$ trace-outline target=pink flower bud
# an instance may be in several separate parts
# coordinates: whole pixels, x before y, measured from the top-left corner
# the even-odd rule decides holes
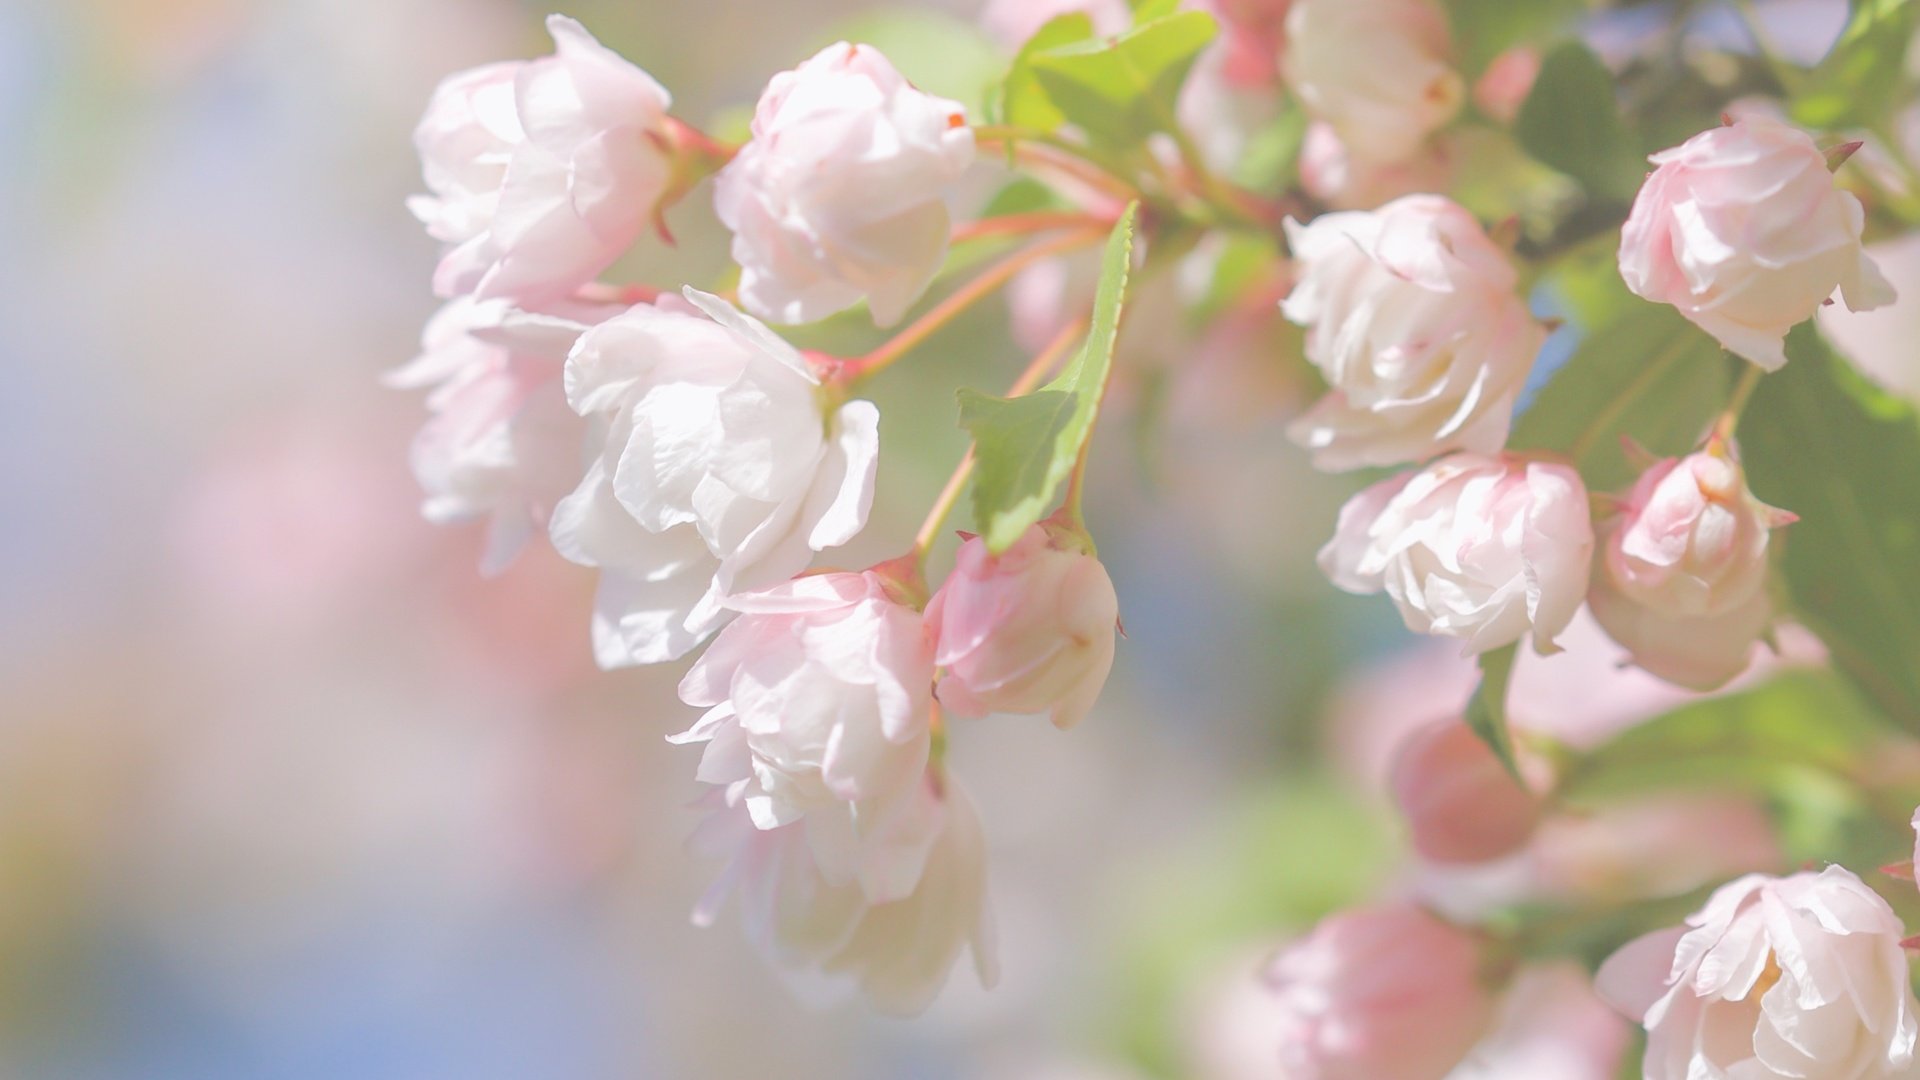
[[[1643,1065],[1646,1080],[1693,1080],[1704,1077],[1812,1077],[1852,1080],[1890,1080],[1913,1075],[1920,1010],[1911,988],[1901,920],[1885,901],[1845,868],[1833,866],[1780,879],[1753,874],[1722,886],[1683,926],[1648,934],[1617,951],[1599,970],[1597,989],[1624,1015],[1643,1022],[1649,1037]]]
[[[1413,194],[1373,211],[1325,214],[1304,227],[1288,220],[1286,229],[1299,279],[1281,307],[1286,318],[1308,328],[1305,353],[1324,375],[1331,391],[1289,429],[1288,436],[1313,451],[1316,468],[1341,469],[1419,461],[1456,448],[1494,454],[1505,444],[1514,402],[1546,334],[1515,290],[1517,277],[1511,262],[1464,209],[1441,196]]]
[[[1568,465],[1509,456],[1495,458],[1462,452],[1364,489],[1342,508],[1335,536],[1319,553],[1319,564],[1336,586],[1354,593],[1387,592],[1414,632],[1462,638],[1465,653],[1481,653],[1531,636],[1537,652],[1550,653],[1586,597],[1594,542],[1586,490],[1577,472]]]
[[[1282,75],[1313,117],[1330,123],[1352,155],[1377,163],[1393,163],[1413,157],[1427,136],[1450,121],[1464,102],[1463,80],[1450,64],[1451,44],[1446,11],[1434,0],[1293,0],[1286,17]]]
[[[1538,76],[1543,61],[1540,52],[1532,46],[1517,46],[1498,55],[1488,66],[1474,85],[1473,96],[1478,107],[1489,116],[1504,123],[1511,123],[1516,119]]]
[[[1619,258],[1622,275],[1634,294],[1674,306],[1729,350],[1771,371],[1785,364],[1784,339],[1790,328],[1813,316],[1838,287],[1849,310],[1862,311],[1892,303],[1895,291],[1861,247],[1864,213],[1858,198],[1838,188],[1823,152],[1805,132],[1762,117],[1749,116],[1701,134],[1650,159],[1657,167],[1639,191],[1623,230]]]
[[[1479,939],[1411,904],[1349,910],[1323,921],[1309,935],[1277,954],[1266,976],[1281,1005],[1277,1022],[1279,1075],[1296,1080],[1437,1080],[1446,1077],[1488,1030],[1495,1015],[1495,1001],[1482,975],[1484,957]]]
[[[555,56],[531,62],[492,65],[453,75],[439,86],[414,136],[431,195],[414,197],[409,206],[433,236],[450,246],[435,274],[435,291],[449,297],[471,292],[483,298],[549,299],[566,296],[617,260],[641,236],[670,180],[671,166],[665,135],[670,96],[652,77],[600,44],[578,22],[555,14],[547,22],[557,47]]]
[[[973,161],[974,139],[961,104],[916,90],[877,49],[840,42],[770,81],[755,109],[751,140],[716,179],[715,212],[733,233],[732,252],[742,271],[739,293],[743,307],[779,323],[813,322],[867,299],[874,320],[883,326],[897,321],[925,288],[946,254],[950,218],[941,194]]]
[[[1418,729],[1401,742],[1391,774],[1391,788],[1396,804],[1410,826],[1414,848],[1425,858],[1439,863],[1472,863],[1489,861],[1517,851],[1528,842],[1542,814],[1542,800],[1515,780],[1481,739],[1462,721],[1448,720]]]
[[[1298,162],[1301,184],[1308,194],[1338,210],[1371,210],[1402,196],[1445,189],[1452,182],[1454,153],[1444,139],[1431,139],[1405,159],[1384,163],[1353,156],[1331,125],[1317,121],[1310,124],[1303,139]]]
[[[1738,462],[1727,452],[1711,450],[1656,463],[1642,475],[1626,498],[1620,516],[1606,527],[1601,572],[1590,601],[1597,619],[1613,638],[1628,649],[1637,665],[1674,683],[1696,689],[1715,689],[1745,669],[1753,646],[1771,623],[1773,609],[1765,588],[1770,530],[1793,520],[1793,516],[1761,503],[1749,490]]]
[[[1054,723],[1063,728],[1081,721],[1097,699],[1113,662],[1119,605],[1111,578],[1083,540],[1058,527],[1035,525],[999,557],[989,554],[982,538],[972,537],[961,546],[953,573],[930,602],[926,615],[936,637],[936,663],[946,670],[936,689],[940,702],[960,716],[981,716],[995,712],[1027,714],[1050,712]]]

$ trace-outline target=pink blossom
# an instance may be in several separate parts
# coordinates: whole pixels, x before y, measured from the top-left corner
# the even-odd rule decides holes
[[[1265,975],[1280,1004],[1275,1031],[1277,1075],[1304,1080],[1442,1080],[1488,1030],[1494,1015],[1494,997],[1482,980],[1483,953],[1481,940],[1415,906],[1397,904],[1347,911],[1324,920],[1309,935],[1278,953]]]
[[[851,838],[864,842],[870,816],[857,809],[895,800],[918,783],[929,761],[933,648],[920,612],[898,600],[882,574],[871,572],[810,575],[767,590],[735,596],[727,602],[742,615],[722,631],[680,684],[681,700],[708,711],[673,742],[706,744],[698,775],[702,782],[725,785],[758,829],[773,829],[810,817],[817,838],[829,818],[845,826],[833,835],[837,851]],[[883,846],[877,861],[860,854],[856,870],[873,900],[894,899],[910,890],[919,873],[914,853]]]
[[[1451,42],[1446,12],[1435,0],[1293,0],[1286,15],[1282,75],[1312,116],[1331,125],[1351,154],[1375,163],[1395,163],[1415,156],[1427,136],[1453,119],[1466,97],[1463,81],[1451,65]]]
[[[670,96],[652,77],[600,44],[576,21],[554,14],[547,24],[557,46],[554,56],[530,62],[497,64],[456,74],[440,84],[414,136],[430,195],[414,197],[409,206],[433,236],[449,246],[435,274],[435,290],[446,298],[470,292],[484,298],[548,299],[567,295],[609,266],[641,236],[669,183],[671,167],[666,131]]]
[[[1577,964],[1564,962],[1522,969],[1504,998],[1494,1030],[1450,1076],[1447,1080],[1615,1080],[1618,1075],[1630,1042],[1630,1027],[1596,995],[1584,970]]]
[[[1336,586],[1354,593],[1387,592],[1414,632],[1461,638],[1467,653],[1481,653],[1531,636],[1537,652],[1556,651],[1555,641],[1581,606],[1587,590],[1593,538],[1584,484],[1571,466],[1510,456],[1494,458],[1459,452],[1419,471],[1390,478],[1361,491],[1342,508],[1335,536],[1320,550],[1319,564]]]
[[[1504,51],[1493,60],[1475,83],[1473,89],[1473,98],[1478,107],[1489,116],[1503,123],[1512,123],[1517,117],[1539,74],[1542,58],[1538,48],[1523,44]]]
[[[1785,364],[1784,339],[1789,329],[1812,316],[1837,288],[1850,310],[1862,311],[1892,303],[1895,291],[1861,247],[1864,211],[1858,199],[1837,187],[1823,152],[1806,132],[1766,118],[1752,115],[1702,133],[1649,159],[1657,166],[1638,193],[1623,231],[1619,257],[1622,274],[1631,291],[1649,300],[1672,304],[1729,350],[1771,371]]]
[[[1884,900],[1844,868],[1833,866],[1780,879],[1752,874],[1723,886],[1681,927],[1654,932],[1623,947],[1602,966],[1597,982],[1602,993],[1622,1013],[1643,1023],[1649,1035],[1643,1070],[1647,1080],[1692,1080],[1706,1076],[1818,1077],[1822,1080],[1885,1080],[1913,1075],[1918,1023],[1900,919]]]
[[[1516,291],[1517,274],[1510,261],[1463,208],[1440,196],[1414,194],[1374,211],[1324,214],[1307,225],[1285,224],[1299,280],[1281,306],[1286,318],[1308,328],[1305,352],[1329,383],[1330,392],[1288,429],[1290,437],[1313,451],[1315,467],[1331,470],[1419,461],[1456,448],[1494,454],[1505,444],[1514,402],[1546,334]]]
[[[895,323],[926,288],[946,253],[950,223],[942,190],[957,180],[973,159],[974,141],[961,104],[915,90],[877,49],[845,42],[830,46],[793,70],[773,76],[755,109],[751,140],[721,173],[715,185],[715,211],[733,234],[732,253],[742,272],[739,293],[744,308],[782,324],[811,322],[866,300],[877,324]]]
[[[412,468],[426,496],[421,513],[437,525],[483,517],[490,521],[481,572],[495,574],[512,562],[535,531],[544,532],[551,509],[579,479],[586,426],[568,407],[560,383],[565,356],[582,331],[623,310],[613,305],[558,300],[535,308],[519,308],[506,301],[456,297],[430,320],[423,334],[420,355],[385,379],[391,385],[405,388],[433,386],[427,402],[433,417],[411,445]]]
[[[1297,164],[1302,186],[1308,194],[1338,210],[1369,210],[1406,195],[1444,190],[1451,184],[1454,171],[1454,151],[1447,140],[1436,138],[1428,141],[1406,158],[1383,163],[1352,155],[1331,124],[1315,120],[1306,129]]]
[[[1392,772],[1391,789],[1397,806],[1410,827],[1414,847],[1424,858],[1441,863],[1473,863],[1490,861],[1518,850],[1527,843],[1544,810],[1541,798],[1513,778],[1480,737],[1459,720],[1447,720],[1424,727],[1402,740]]]
[[[937,639],[936,663],[945,670],[937,689],[941,703],[960,716],[982,716],[992,712],[1051,713],[1054,724],[1064,728],[1077,723],[1093,707],[1113,663],[1118,604],[1112,581],[1084,538],[1057,526],[1031,526],[1011,548],[995,557],[979,537],[968,538],[958,553],[956,568],[927,606],[927,621]]]
[[[1793,516],[1761,503],[1748,488],[1738,461],[1724,448],[1658,462],[1643,473],[1604,532],[1600,573],[1589,601],[1595,616],[1642,668],[1678,684],[1700,690],[1716,689],[1745,669],[1754,646],[1772,622],[1773,609],[1766,587],[1770,530],[1793,520]]]
[[[712,790],[701,801],[708,814],[688,843],[695,855],[726,860],[721,875],[693,912],[695,925],[712,926],[728,896],[738,893],[749,938],[785,973],[803,983],[855,986],[882,1011],[907,1015],[923,1011],[937,995],[962,951],[971,951],[979,982],[990,989],[999,979],[992,920],[987,901],[985,843],[977,811],[957,782],[930,772],[899,797],[865,810],[884,819],[876,828],[899,847],[919,853],[916,876],[905,891],[879,900],[822,851],[832,846],[815,835],[824,822],[837,829],[839,821],[812,816],[771,829],[757,828],[734,787]]]
[[[1124,31],[1133,19],[1126,0],[989,0],[980,17],[981,25],[996,40],[1011,50],[1017,50],[1043,26],[1054,19],[1068,14],[1085,14],[1091,19],[1096,34],[1107,35]]]

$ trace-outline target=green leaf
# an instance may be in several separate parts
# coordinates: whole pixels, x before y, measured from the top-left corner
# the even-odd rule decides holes
[[[1104,252],[1088,338],[1080,351],[1055,379],[1033,393],[1009,400],[966,389],[959,391],[960,424],[974,437],[976,464],[972,495],[974,517],[992,553],[1005,551],[1053,505],[1059,488],[1072,472],[1091,433],[1110,370],[1132,259],[1136,204],[1130,206],[1111,232]]]
[[[1563,796],[1585,800],[1633,795],[1655,788],[1692,787],[1709,780],[1724,785],[1765,790],[1790,771],[1808,769],[1847,773],[1888,735],[1841,678],[1821,670],[1785,673],[1754,689],[1702,700],[1628,729],[1579,759],[1562,784]]]
[[[1526,151],[1540,161],[1576,179],[1596,198],[1629,199],[1638,188],[1645,171],[1616,99],[1612,75],[1596,55],[1582,43],[1569,40],[1544,56],[1541,70],[1515,122],[1513,134]]]
[[[1785,580],[1796,612],[1828,644],[1835,666],[1851,678],[1890,718],[1910,731],[1920,732],[1920,425],[1913,408],[1870,384],[1831,352],[1808,322],[1789,335],[1787,367],[1761,380],[1738,429],[1750,484],[1761,499],[1800,515],[1800,520],[1779,534]]]
[[[1902,78],[1908,49],[1920,17],[1920,5],[1906,0],[1854,0],[1850,21],[1829,53],[1795,88],[1790,110],[1793,119],[1804,125],[1827,128],[1878,126],[1898,102],[1896,92]]]
[[[1621,443],[1623,436],[1660,456],[1680,456],[1692,450],[1726,399],[1728,363],[1717,344],[1670,308],[1635,303],[1610,324],[1590,333],[1516,421],[1509,445],[1518,450],[1542,450],[1569,455],[1592,491],[1608,491],[1628,485],[1640,472]]]
[[[1147,22],[1114,37],[1069,43],[1032,54],[1027,65],[1045,94],[1064,119],[1078,126],[1098,147],[1125,148],[1136,146],[1154,132],[1171,130],[1177,123],[1173,106],[1183,83],[1198,55],[1216,37],[1217,25],[1206,12],[1184,11]]]
[[[1518,648],[1516,643],[1482,654],[1480,660],[1481,680],[1466,709],[1465,721],[1471,730],[1492,750],[1509,773],[1524,784],[1516,762],[1506,705],[1508,692]]]
[[[837,40],[868,44],[882,51],[900,72],[922,90],[959,101],[977,116],[982,115],[990,91],[997,84],[1004,62],[1004,52],[973,22],[942,12],[920,8],[886,8],[864,13],[837,24],[833,35],[821,42],[823,46]]]
[[[1095,33],[1090,17],[1083,13],[1069,13],[1057,17],[1044,24],[1020,49],[1002,85],[997,112],[1001,122],[1014,127],[1049,134],[1065,123],[1066,118],[1048,97],[1033,73],[1032,61],[1035,56],[1055,48],[1091,39]]]
[[[1461,70],[1470,76],[1476,76],[1502,52],[1516,45],[1551,39],[1588,14],[1588,4],[1583,0],[1527,0],[1524,4],[1510,0],[1449,0],[1448,5],[1455,45],[1460,54]]]

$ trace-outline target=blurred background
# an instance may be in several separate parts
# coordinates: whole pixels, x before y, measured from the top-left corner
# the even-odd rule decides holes
[[[693,759],[662,741],[689,719],[672,693],[680,668],[598,673],[586,642],[592,576],[537,545],[501,578],[479,577],[480,527],[436,529],[421,521],[405,454],[422,406],[377,380],[414,353],[436,251],[402,206],[419,185],[410,130],[440,76],[488,60],[544,54],[546,5],[504,0],[12,0],[0,6],[0,358],[14,383],[0,398],[0,934],[0,1076],[24,1078],[1019,1078],[1233,1077],[1259,1016],[1231,1005],[1233,980],[1287,933],[1387,882],[1418,878],[1378,792],[1385,747],[1408,725],[1457,711],[1474,675],[1446,649],[1413,648],[1385,603],[1338,596],[1311,560],[1351,482],[1317,477],[1280,431],[1304,390],[1273,356],[1291,346],[1270,318],[1194,346],[1172,316],[1140,322],[1089,513],[1121,594],[1129,636],[1099,711],[1069,736],[1029,717],[986,720],[955,733],[954,758],[986,817],[1005,977],[988,995],[962,970],[929,1016],[910,1023],[801,1004],[757,958],[730,921],[703,933],[686,920],[712,869],[683,856]],[[569,0],[567,11],[674,90],[678,115],[736,127],[765,78],[871,18],[855,0]],[[890,438],[873,524],[847,565],[898,551],[962,446],[949,421],[953,384],[996,385],[1024,359],[992,308],[876,388]],[[1670,707],[1679,696],[1617,668],[1594,631],[1589,646],[1522,669],[1515,713],[1576,740]],[[1780,860],[1751,807],[1718,802],[1669,812],[1727,815],[1715,849],[1648,868],[1631,838],[1673,816],[1596,833],[1583,873],[1702,875]],[[672,215],[680,250],[652,249],[615,279],[706,281],[724,266],[724,243],[699,192]],[[1855,353],[1894,358],[1887,379],[1920,387],[1897,348],[1915,306],[1853,322]],[[952,56],[992,54],[971,0],[953,0],[929,39]],[[1469,903],[1541,868],[1517,864],[1448,892]],[[1766,7],[1829,36],[1836,1]],[[1920,260],[1904,253],[1889,266],[1920,290]]]

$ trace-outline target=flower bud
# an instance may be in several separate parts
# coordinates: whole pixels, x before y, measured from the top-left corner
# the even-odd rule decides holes
[[[1050,712],[1054,723],[1065,729],[1085,717],[1101,691],[1114,659],[1118,606],[1114,585],[1101,562],[1086,548],[1084,539],[1055,526],[1031,526],[1011,548],[995,557],[979,536],[962,544],[954,571],[927,607],[927,620],[936,638],[935,662],[946,670],[936,689],[941,703],[958,715],[975,717],[997,712],[1027,714]]]
[[[925,289],[946,254],[950,220],[941,190],[955,181],[973,160],[974,141],[961,104],[917,91],[877,49],[842,42],[827,48],[795,69],[773,77],[755,108],[751,140],[719,175],[714,194],[717,216],[733,232],[732,255],[741,268],[740,300],[749,311],[778,323],[802,323],[820,319],[867,299],[876,324],[894,324]]]
[[[1439,1080],[1446,1077],[1488,1030],[1495,1015],[1495,1002],[1482,977],[1483,953],[1479,939],[1415,906],[1399,904],[1347,911],[1324,920],[1309,935],[1278,953],[1265,975],[1278,1001],[1278,1075],[1303,1080]]]
[[[1600,992],[1624,1015],[1643,1022],[1649,1036],[1643,1066],[1646,1080],[1693,1080],[1704,1077],[1818,1077],[1822,1080],[1893,1080],[1914,1075],[1920,1009],[1910,984],[1901,920],[1885,901],[1845,868],[1834,866],[1781,878],[1752,874],[1720,887],[1684,926],[1655,932],[1628,944],[1605,962],[1596,980]]]
[[[551,299],[568,295],[613,263],[641,236],[670,182],[672,169],[666,130],[670,96],[651,76],[600,44],[577,21],[555,14],[547,22],[557,47],[553,57],[525,63],[496,64],[453,75],[438,87],[414,137],[431,194],[410,200],[411,210],[448,249],[435,274],[435,290],[447,297],[473,292],[482,298]]]
[[[1410,827],[1414,849],[1425,858],[1438,863],[1473,863],[1489,861],[1516,852],[1528,842],[1542,814],[1542,799],[1513,778],[1485,742],[1460,720],[1447,720],[1418,729],[1406,737],[1396,753],[1390,783],[1393,798]]]
[[[1364,489],[1342,508],[1335,536],[1319,552],[1319,563],[1335,585],[1352,593],[1388,593],[1411,631],[1464,639],[1464,653],[1481,653],[1531,636],[1537,652],[1557,652],[1555,641],[1579,609],[1587,591],[1594,543],[1586,490],[1577,472],[1568,465],[1509,456],[1495,458],[1462,452]]]
[[[1451,45],[1446,12],[1433,0],[1294,0],[1287,11],[1282,75],[1313,116],[1332,125],[1351,154],[1374,163],[1393,163],[1413,157],[1429,134],[1452,120],[1465,99],[1464,82],[1450,64]]]
[[[1637,195],[1622,234],[1618,260],[1627,285],[1636,295],[1673,306],[1732,352],[1772,371],[1785,364],[1784,338],[1792,327],[1813,316],[1838,288],[1849,310],[1862,311],[1892,303],[1895,291],[1861,247],[1865,212],[1856,196],[1837,188],[1825,155],[1806,132],[1763,117],[1749,116],[1699,135],[1650,159],[1656,166]]]
[[[1761,503],[1749,490],[1738,462],[1728,451],[1712,449],[1683,458],[1662,460],[1644,472],[1625,499],[1619,516],[1606,527],[1602,551],[1602,572],[1590,600],[1596,618],[1612,637],[1631,652],[1635,664],[1674,683],[1696,689],[1715,689],[1745,669],[1753,646],[1771,623],[1772,607],[1765,588],[1770,530],[1794,520],[1793,516]]]
[[[1537,78],[1542,66],[1542,57],[1538,49],[1528,44],[1511,48],[1495,57],[1473,86],[1473,97],[1476,105],[1489,116],[1503,123],[1512,123],[1517,117]]]
[[[1312,450],[1317,468],[1340,469],[1418,461],[1452,449],[1496,453],[1506,442],[1513,405],[1546,334],[1515,290],[1517,275],[1507,257],[1463,208],[1440,196],[1414,194],[1374,211],[1324,214],[1307,225],[1285,224],[1299,279],[1281,308],[1289,320],[1307,327],[1306,354],[1326,378],[1331,391],[1288,430],[1291,438]]]
[[[1431,139],[1407,159],[1383,163],[1352,155],[1333,128],[1322,121],[1309,124],[1303,138],[1298,161],[1301,186],[1311,196],[1338,210],[1366,210],[1378,207],[1402,196],[1445,189],[1452,180],[1454,155],[1444,139]]]

